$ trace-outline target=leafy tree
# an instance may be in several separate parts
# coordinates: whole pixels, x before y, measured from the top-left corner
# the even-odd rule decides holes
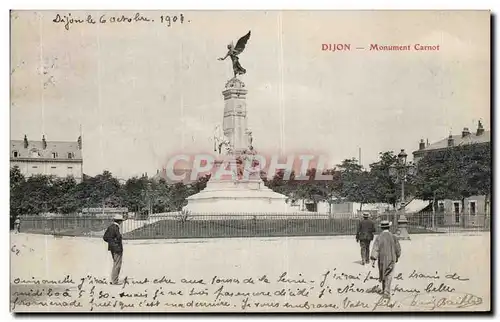
[[[193,194],[198,193],[204,189],[205,189],[208,182],[210,180],[211,174],[206,174],[208,175],[200,176],[199,176],[195,182],[191,184],[192,192]]]
[[[169,192],[169,198],[168,207],[169,211],[180,211],[187,203],[186,199],[191,193],[189,187],[182,182],[178,182],[170,187]]]
[[[76,199],[76,192],[77,186],[76,182],[74,178],[69,176],[65,178],[60,178],[54,179],[51,189],[52,198],[51,202],[48,206],[49,211],[56,213],[67,214],[76,213],[79,209],[79,205]]]
[[[296,191],[297,187],[295,180],[295,174],[293,170],[289,172],[289,176],[285,175],[287,174],[284,169],[277,169],[276,173],[272,179],[265,182],[266,186],[276,192],[285,195],[289,197],[293,200],[298,200],[300,192]]]
[[[93,187],[91,196],[93,203],[102,206],[100,207],[112,206],[110,207],[116,206],[120,201],[116,199],[120,194],[120,184],[117,178],[113,177],[111,172],[107,171],[102,172],[104,173],[98,175],[91,179],[91,183]]]
[[[51,204],[53,203],[54,199],[52,192],[53,177],[44,175],[33,175],[24,182],[21,187],[22,193],[24,197],[21,202],[19,209],[22,214],[35,215],[50,211]]]
[[[489,198],[491,191],[491,150],[490,145],[480,144],[467,144],[426,154],[418,163],[418,172],[415,178],[416,196],[421,199],[428,200],[458,199],[462,200],[462,210],[464,210],[464,202],[465,198],[475,195],[485,195]]]
[[[20,170],[17,166],[10,168],[10,219],[11,227],[13,227],[13,224],[16,217],[22,215],[22,210],[21,206],[23,201],[24,195],[22,191],[23,185],[24,187],[25,179]]]
[[[152,187],[153,213],[161,213],[170,211],[170,205],[169,201],[170,187],[164,179],[160,179],[159,181],[152,181]]]
[[[390,167],[396,164],[398,160],[393,151],[389,151],[380,153],[380,160],[374,163],[370,164],[370,173],[373,196],[372,200],[379,202],[387,203],[395,207],[397,202],[400,197],[400,191],[399,184],[396,183],[394,178],[390,175]]]
[[[123,188],[125,195],[125,204],[129,211],[139,212],[143,210],[147,205],[147,201],[145,197],[145,192],[149,184],[149,180],[144,176],[139,177],[133,177],[127,180]]]
[[[340,174],[340,182],[337,187],[339,196],[344,200],[360,203],[361,211],[363,204],[377,201],[374,191],[375,187],[375,181],[370,172],[364,171],[362,167],[355,158],[345,160],[337,167]]]
[[[15,166],[10,169],[10,187],[11,191],[14,189],[18,188],[25,180],[25,178],[22,174],[18,166]]]

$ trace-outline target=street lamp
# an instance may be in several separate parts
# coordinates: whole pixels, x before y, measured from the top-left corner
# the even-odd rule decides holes
[[[399,220],[397,212],[395,213],[394,218],[395,223],[397,223],[397,227],[396,234],[399,239],[410,239],[407,229],[407,224],[408,222],[405,215],[405,183],[408,175],[414,174],[415,170],[415,166],[411,163],[407,164],[407,155],[402,148],[401,151],[397,156],[398,158],[397,162],[389,167],[389,175],[394,178],[401,183],[401,200],[400,213]]]

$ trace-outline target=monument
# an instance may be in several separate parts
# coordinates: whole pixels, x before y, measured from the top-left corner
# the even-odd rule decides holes
[[[256,165],[258,161],[254,158],[256,152],[253,146],[252,132],[247,128],[247,117],[246,96],[248,92],[243,81],[238,79],[238,75],[244,75],[246,71],[239,62],[238,55],[243,51],[250,36],[250,31],[239,40],[234,47],[232,43],[228,45],[228,52],[225,57],[218,59],[223,61],[229,56],[232,61],[234,77],[227,82],[222,93],[224,100],[224,106],[222,128],[217,126],[214,138],[214,149],[218,156],[213,165],[217,174],[222,166],[230,175],[222,176],[212,175],[205,189],[187,198],[188,202],[184,209],[192,213],[217,214],[244,214],[259,213],[263,214],[287,212],[288,206],[286,202],[287,196],[275,192],[265,186],[258,171],[251,171],[245,164]]]

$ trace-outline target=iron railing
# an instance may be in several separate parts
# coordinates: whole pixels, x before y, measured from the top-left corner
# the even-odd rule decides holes
[[[190,238],[256,237],[309,236],[355,235],[360,219],[359,215],[347,214],[340,214],[326,215],[313,213],[259,214],[238,213],[221,215],[178,212],[174,213],[153,214],[146,219],[129,219],[122,223],[121,231],[125,239],[141,239],[162,238],[167,239]],[[105,230],[112,222],[112,217],[64,216],[51,217],[35,216],[23,216],[21,219],[20,232],[67,236],[78,236],[99,237],[103,236]],[[410,234],[433,233],[449,233],[467,231],[490,231],[490,216],[482,214],[469,215],[471,214],[417,213],[419,214],[405,214],[408,221],[407,228]],[[382,220],[393,221],[395,215],[390,213],[372,216],[378,230],[378,223]],[[398,225],[393,225],[394,230]]]

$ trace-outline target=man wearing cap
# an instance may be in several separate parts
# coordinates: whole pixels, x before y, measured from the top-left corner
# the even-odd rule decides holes
[[[370,244],[374,237],[375,230],[375,226],[374,222],[370,219],[368,213],[363,213],[363,219],[359,223],[356,235],[356,241],[360,243],[362,261],[362,265],[369,264],[370,261],[369,256],[370,248]]]
[[[120,226],[124,219],[122,215],[116,215],[113,219],[114,221],[107,229],[104,234],[103,238],[108,244],[108,249],[111,253],[113,261],[113,266],[111,276],[111,284],[116,285],[120,285],[118,278],[121,268],[123,251],[122,236],[120,232]]]
[[[378,260],[379,280],[382,284],[383,297],[390,298],[391,286],[395,265],[401,255],[401,249],[400,244],[396,236],[389,231],[391,224],[388,220],[383,220],[380,225],[382,232],[377,237],[374,242],[371,255],[372,263],[372,267],[375,267],[375,261]]]

